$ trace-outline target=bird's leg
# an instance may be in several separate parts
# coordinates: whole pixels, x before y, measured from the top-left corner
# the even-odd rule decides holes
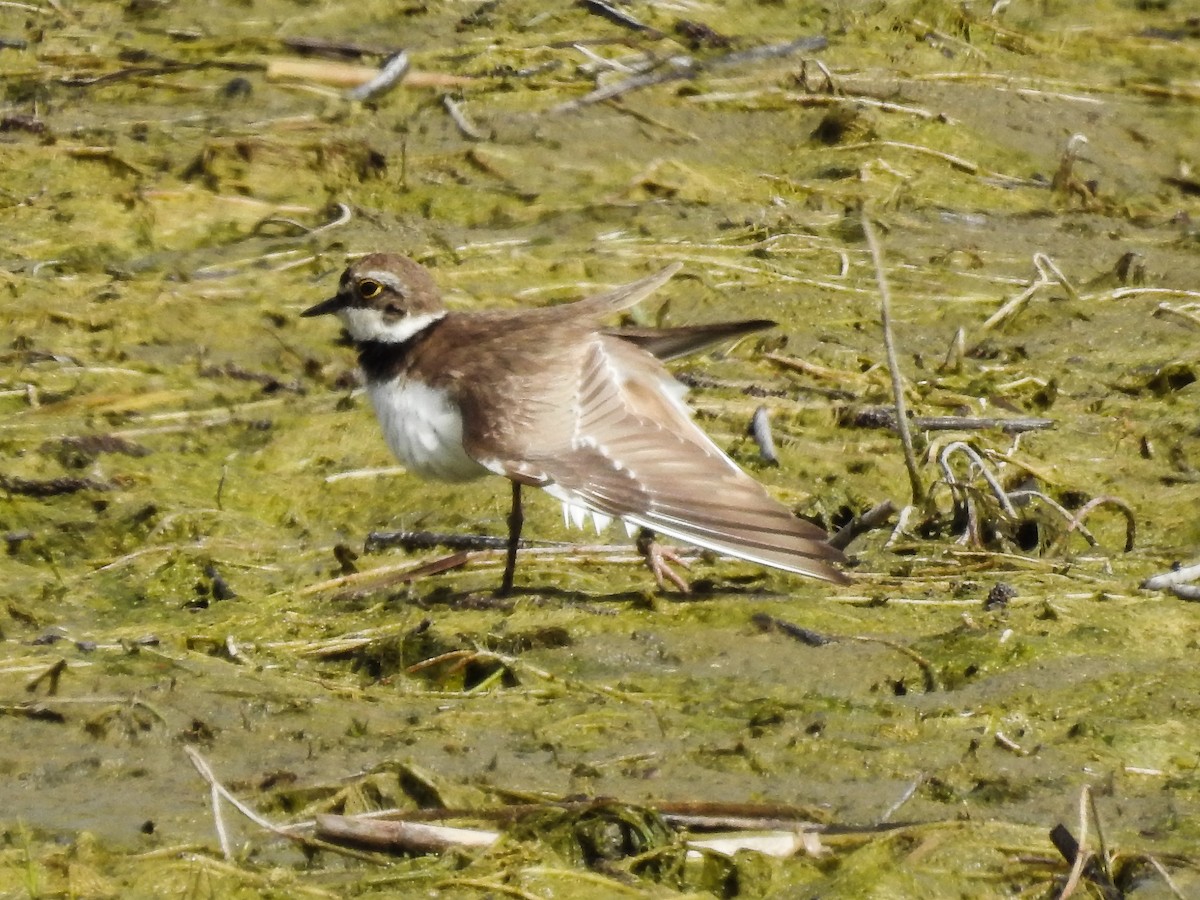
[[[501,585],[497,595],[502,597],[508,595],[512,590],[515,572],[517,552],[524,521],[521,490],[521,483],[512,480],[512,495],[511,508],[507,521],[509,529],[508,543],[506,555],[506,563]]]
[[[644,558],[660,590],[664,589],[664,578],[669,581],[683,594],[690,593],[689,583],[671,568],[671,564],[677,564],[686,569],[688,565],[673,548],[658,544],[655,533],[650,529],[642,527],[636,539],[636,548]]]

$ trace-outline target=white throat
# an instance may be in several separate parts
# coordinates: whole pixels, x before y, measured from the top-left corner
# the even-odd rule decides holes
[[[377,309],[359,307],[346,307],[336,312],[339,318],[353,339],[359,342],[372,342],[402,344],[446,315],[445,311],[409,316],[396,320],[390,321]]]

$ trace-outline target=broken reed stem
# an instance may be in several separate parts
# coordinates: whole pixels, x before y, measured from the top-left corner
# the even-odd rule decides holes
[[[880,297],[881,323],[896,412],[896,422],[902,445],[912,493],[912,506],[919,507],[924,503],[926,492],[919,471],[907,418],[907,409],[891,323],[890,292],[883,265],[882,255],[871,219],[864,209],[861,218],[863,230],[872,256]]]

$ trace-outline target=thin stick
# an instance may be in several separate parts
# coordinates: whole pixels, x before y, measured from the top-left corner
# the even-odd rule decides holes
[[[660,33],[641,22],[631,15],[601,0],[581,0],[581,5],[590,12],[617,24],[635,31],[646,32],[656,35]]]
[[[889,648],[911,659],[922,672],[924,689],[928,693],[938,692],[942,689],[933,665],[929,660],[914,650],[899,643],[888,639],[865,635],[850,635],[844,639],[862,643],[869,643],[878,644]]]
[[[1031,431],[1053,428],[1056,423],[1053,419],[1031,417],[1009,418],[961,416],[915,416],[910,419],[913,427],[923,431],[969,431],[997,429],[1009,434],[1018,434]],[[855,411],[849,423],[861,428],[896,428],[893,412],[886,407],[865,407]]]
[[[1034,490],[1016,490],[1008,493],[1009,500],[1014,500],[1027,498],[1040,500],[1062,517],[1069,525],[1068,533],[1072,530],[1077,530],[1088,542],[1090,546],[1098,546],[1099,542],[1085,526],[1063,506],[1043,492]]]
[[[508,522],[509,530],[505,567],[500,588],[497,592],[497,596],[503,597],[509,595],[512,590],[518,551],[520,544],[520,537],[524,521],[521,491],[521,482],[512,481],[511,506]]]
[[[882,256],[874,228],[869,216],[864,211],[861,218],[863,229],[872,257],[879,289],[881,305],[881,323],[896,413],[896,422],[902,445],[912,493],[912,506],[919,507],[924,503],[926,492],[919,471],[908,423],[904,390],[891,325],[890,292],[883,266]]]
[[[1072,867],[1067,881],[1059,896],[1059,900],[1067,900],[1074,892],[1082,877],[1085,865],[1091,855],[1086,849],[1086,845],[1088,834],[1088,798],[1090,794],[1090,787],[1085,784],[1081,791],[1079,806],[1079,838]]]
[[[767,59],[784,57],[795,53],[823,49],[827,44],[827,39],[821,36],[803,38],[778,44],[765,45],[732,52],[720,57],[700,62],[689,56],[673,57],[665,61],[668,66],[664,70],[645,72],[613,84],[601,87],[580,98],[562,103],[547,111],[552,115],[573,111],[592,104],[614,99],[632,91],[676,80],[695,78],[700,72],[725,66],[735,65]]]
[[[271,832],[290,839],[294,838],[267,820],[258,815],[254,810],[244,804],[220,784],[208,763],[194,748],[185,745],[184,750],[198,773],[210,786],[210,797],[218,839],[225,859],[229,860],[234,857],[223,819],[220,802],[223,797],[240,812],[254,823]]]
[[[1167,885],[1169,889],[1178,900],[1186,900],[1185,896],[1170,876],[1165,868],[1155,857],[1147,855],[1145,858],[1158,873]]]
[[[1091,819],[1094,823],[1097,837],[1099,862],[1102,873],[1110,884],[1112,881],[1111,862],[1101,820],[1096,806],[1095,797],[1089,790],[1087,797],[1088,808]]]
[[[922,775],[909,784],[898,800],[889,807],[877,821],[877,824],[882,824],[888,822],[891,817],[912,797],[923,783],[925,779]]]
[[[210,788],[210,802],[214,819],[214,823],[222,853],[226,860],[231,860],[234,856],[224,821],[221,805],[221,793],[214,781]]]
[[[940,159],[948,163],[951,167],[973,175],[980,174],[981,167],[970,160],[920,145],[903,142],[885,140],[840,144],[830,149],[844,151],[885,147],[908,150]],[[1011,177],[1000,173],[988,173],[1004,178]]]
[[[1071,299],[1079,299],[1078,292],[1050,257],[1041,252],[1036,252],[1032,259],[1036,274],[1025,290],[1007,302],[982,324],[981,331],[987,331],[1014,316],[1032,297],[1041,288],[1056,281],[1066,290]]]
[[[443,106],[449,116],[462,135],[470,140],[481,141],[489,139],[490,135],[473,124],[452,97],[447,94],[442,97]]]

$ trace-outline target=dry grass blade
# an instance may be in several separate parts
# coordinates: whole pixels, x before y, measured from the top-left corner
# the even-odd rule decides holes
[[[297,593],[302,596],[336,590],[343,594],[348,591],[364,591],[379,590],[395,584],[405,583],[463,566],[478,555],[468,551],[461,551],[413,566],[408,564],[381,567],[364,572],[358,572],[334,578],[305,587]]]

